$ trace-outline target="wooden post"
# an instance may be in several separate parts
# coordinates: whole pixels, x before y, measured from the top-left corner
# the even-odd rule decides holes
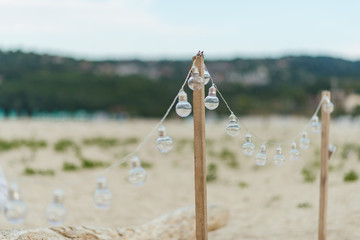
[[[204,103],[205,93],[204,85],[200,90],[193,90],[193,107],[194,129],[194,155],[195,177],[195,203],[196,225],[196,240],[208,240],[207,227],[207,200],[206,177],[206,169],[205,134],[205,107]],[[203,54],[197,53],[195,65],[198,69],[202,78],[204,78],[204,58]]]
[[[330,117],[330,113],[325,112],[322,105],[321,112],[321,121],[322,125],[321,140],[321,166],[320,189],[320,194],[319,215],[319,219],[318,240],[326,240],[326,228],[327,210],[328,188],[328,171],[329,149],[329,133]],[[330,99],[331,96],[329,91],[322,91],[322,100],[326,95]]]

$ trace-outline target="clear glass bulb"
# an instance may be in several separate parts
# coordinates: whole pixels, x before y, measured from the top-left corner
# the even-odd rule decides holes
[[[161,153],[166,153],[172,150],[173,146],[173,141],[171,137],[167,136],[166,129],[162,124],[160,127],[159,125],[158,132],[159,136],[156,141],[156,145],[158,149]]]
[[[229,117],[229,122],[226,128],[227,133],[231,136],[234,137],[238,135],[239,135],[240,131],[240,126],[237,122],[236,117],[232,112],[231,115]]]
[[[47,220],[50,224],[54,226],[58,226],[62,225],[66,217],[66,215],[67,211],[65,206],[64,205],[64,194],[62,190],[59,189],[54,192],[53,202],[48,205],[46,209],[46,216]]]
[[[204,83],[205,85],[209,82],[211,78],[210,74],[206,68],[204,70]]]
[[[291,144],[291,148],[289,152],[289,160],[294,161],[295,161],[299,160],[300,156],[300,151],[298,150],[295,142],[292,142]]]
[[[334,109],[334,104],[331,102],[329,97],[325,96],[324,98],[323,107],[324,111],[328,113],[332,113]]]
[[[321,131],[321,122],[320,124],[318,116],[313,116],[311,122],[311,129],[313,133],[320,133]]]
[[[255,146],[252,142],[252,137],[250,133],[248,133],[245,137],[245,142],[242,146],[243,152],[246,156],[250,156],[253,155],[253,154],[255,150]]]
[[[185,117],[189,116],[192,110],[192,106],[191,105],[187,100],[187,96],[186,92],[182,89],[179,93],[178,96],[179,100],[177,104],[175,110],[176,108],[176,113],[181,117]]]
[[[134,156],[131,160],[131,169],[129,172],[128,178],[130,183],[136,186],[140,186],[144,184],[146,180],[147,176],[147,174],[145,170],[141,167],[141,163],[138,157],[136,156]]]
[[[307,132],[305,130],[302,134],[302,138],[301,136],[299,143],[300,141],[300,148],[304,150],[308,149],[310,146],[310,140],[307,136]]]
[[[332,144],[329,144],[328,150],[329,148],[328,152],[329,150],[329,162],[331,160],[333,156],[336,151],[336,146]]]
[[[213,110],[217,108],[219,104],[219,100],[217,96],[216,95],[216,91],[217,91],[215,86],[214,84],[209,88],[209,93],[208,95],[205,99],[205,107],[210,110]]]
[[[191,90],[201,90],[204,85],[204,81],[201,77],[199,71],[197,67],[193,66],[191,70],[192,73],[189,79],[188,80],[188,85]]]
[[[264,144],[262,144],[260,148],[260,152],[256,154],[255,159],[256,164],[260,166],[264,166],[266,163],[268,158],[266,152],[266,145]]]
[[[280,146],[276,149],[276,153],[273,158],[273,161],[276,166],[282,166],[284,164],[285,160],[285,158],[283,154],[282,155],[282,150]]]
[[[4,213],[6,218],[10,223],[15,224],[19,224],[23,223],[24,220],[27,212],[27,207],[26,205],[21,198],[20,192],[18,187],[16,183],[12,183],[8,191],[8,198],[5,204],[4,209]]]
[[[97,180],[96,189],[94,192],[93,197],[94,202],[96,206],[97,207],[101,209],[106,209],[110,207],[112,198],[112,192],[108,189],[107,182],[106,178],[104,176],[100,176]]]

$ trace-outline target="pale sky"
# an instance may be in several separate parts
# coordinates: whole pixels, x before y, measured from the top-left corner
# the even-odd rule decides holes
[[[360,59],[360,0],[337,1],[333,0],[304,0],[300,1],[278,0],[268,1],[262,0],[225,0],[221,1],[171,0],[0,0],[0,50],[16,49],[94,59],[111,58],[123,59],[130,58],[156,59],[163,58],[188,58],[200,50],[204,50],[207,57],[216,58],[251,57],[276,57],[286,55],[329,55],[353,60]]]

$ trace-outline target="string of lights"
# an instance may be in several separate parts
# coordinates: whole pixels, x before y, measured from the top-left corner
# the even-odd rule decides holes
[[[317,116],[322,104],[323,100],[324,99],[321,99],[317,107],[313,116],[307,123],[303,129],[293,137],[289,139],[284,140],[280,142],[273,141],[269,141],[265,140],[249,129],[240,119],[236,117],[236,119],[245,130],[253,136],[257,138],[258,140],[264,144],[269,145],[274,145],[278,146],[283,144],[285,143],[292,142],[311,126],[312,124],[318,128],[319,131],[321,127],[321,125]],[[212,89],[216,89],[216,93],[217,92],[231,114],[235,115],[234,113],[218,88],[215,84],[213,79],[211,75],[210,74],[210,78],[212,83],[212,87],[210,87],[209,92],[209,97],[210,95],[210,91],[213,91]],[[205,64],[205,68],[208,73],[208,70],[206,66]],[[211,92],[212,96],[215,93]],[[321,132],[316,130],[315,132]],[[211,110],[213,109],[207,108]]]
[[[140,151],[143,146],[147,143],[150,138],[159,127],[163,128],[162,129],[161,131],[166,133],[165,127],[161,126],[171,111],[177,100],[184,90],[183,89],[185,86],[191,74],[191,69],[190,69],[179,91],[179,92],[173,100],[166,112],[162,118],[155,126],[150,132],[140,143],[133,152],[130,153],[121,159],[115,162],[107,168],[105,170],[103,174],[101,175],[106,175],[106,173],[125,162],[131,157],[135,155],[136,155],[136,153]],[[196,61],[196,57],[193,63],[194,65]]]
[[[252,140],[253,136],[261,142],[260,151],[255,156],[255,164],[262,166],[268,163],[267,146],[272,145],[277,146],[276,153],[273,157],[273,162],[276,166],[280,166],[284,164],[286,159],[282,150],[282,145],[286,143],[292,143],[288,154],[291,161],[295,161],[300,159],[300,152],[297,148],[296,140],[299,138],[299,143],[300,149],[305,150],[309,148],[310,144],[310,140],[307,135],[308,128],[315,133],[321,132],[321,124],[317,115],[322,106],[326,112],[332,113],[334,106],[329,98],[322,98],[310,120],[300,132],[291,138],[279,142],[273,141],[266,141],[257,134],[249,129],[234,113],[225,98],[216,85],[205,64],[204,67],[204,78],[200,76],[199,69],[194,65],[197,59],[202,53],[200,53],[194,58],[193,63],[178,93],[173,100],[164,115],[161,119],[133,151],[117,161],[113,163],[98,176],[96,183],[96,188],[93,195],[93,200],[96,206],[101,209],[109,208],[111,204],[112,193],[108,187],[106,175],[109,171],[122,164],[130,159],[131,168],[128,175],[129,182],[135,186],[139,186],[145,183],[147,176],[146,170],[141,165],[141,161],[136,155],[149,140],[156,130],[158,131],[158,137],[156,141],[156,146],[161,153],[166,153],[172,150],[173,146],[173,141],[171,137],[167,135],[166,129],[163,124],[166,119],[175,105],[175,110],[178,115],[183,118],[188,117],[192,111],[192,106],[188,101],[187,94],[184,89],[186,83],[191,90],[201,90],[210,80],[212,85],[210,86],[208,95],[205,99],[205,107],[210,110],[215,110],[219,104],[218,94],[230,113],[229,121],[226,127],[226,133],[232,137],[238,136],[242,127],[246,132],[245,141],[241,148],[245,156],[253,156],[255,152],[256,147]],[[10,223],[19,224],[23,222],[26,215],[27,209],[25,202],[22,200],[18,185],[14,183],[8,187],[8,196],[4,208],[5,217]],[[53,201],[46,207],[46,217],[49,223],[56,226],[62,225],[65,220],[66,210],[64,203],[64,193],[60,189],[53,192]],[[333,145],[330,149],[335,152]]]

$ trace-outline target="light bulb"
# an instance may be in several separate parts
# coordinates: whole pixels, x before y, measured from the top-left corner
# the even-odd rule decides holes
[[[67,214],[66,208],[64,205],[64,194],[62,190],[58,189],[59,190],[54,191],[53,202],[48,205],[46,209],[46,216],[47,220],[50,224],[54,226],[58,226],[62,225],[66,217],[66,212]]]
[[[96,189],[94,192],[93,199],[96,206],[97,207],[101,209],[106,209],[110,207],[112,198],[112,192],[108,189],[107,182],[106,178],[103,176],[101,176],[97,178]]]
[[[252,142],[252,137],[250,133],[245,136],[245,142],[242,146],[243,152],[246,156],[250,156],[254,153],[255,149],[255,145]]]
[[[27,208],[26,205],[21,198],[20,192],[18,187],[17,184],[13,183],[9,188],[8,193],[8,198],[5,204],[4,209],[4,213],[6,218],[10,223],[15,224],[19,224],[23,223],[24,220],[27,212]]]
[[[185,117],[189,116],[192,110],[192,106],[191,105],[187,100],[187,96],[186,92],[182,89],[181,89],[178,95],[179,100],[177,104],[175,110],[176,108],[176,113],[181,117]]]
[[[331,160],[333,156],[336,151],[336,146],[332,144],[327,145],[330,147],[328,147],[329,155],[329,162]]]
[[[331,102],[329,97],[327,96],[324,97],[323,107],[324,111],[328,113],[332,113],[334,109],[334,104]]]
[[[203,86],[204,85],[204,81],[201,77],[199,71],[197,67],[193,66],[191,69],[192,74],[188,80],[188,85],[191,90],[200,90]]]
[[[282,150],[280,146],[276,149],[276,153],[273,158],[273,161],[276,166],[282,166],[284,164],[285,160],[285,158],[283,154],[282,155]]]
[[[255,159],[256,164],[260,166],[264,166],[266,164],[267,160],[268,156],[267,158],[266,149],[266,145],[264,144],[262,144],[260,148],[260,152],[256,154]]]
[[[313,116],[311,122],[311,129],[313,133],[320,133],[321,131],[321,122],[320,124],[318,116]]]
[[[173,146],[173,141],[171,137],[167,136],[166,129],[162,124],[160,127],[159,125],[158,132],[159,136],[156,141],[156,145],[158,149],[161,153],[166,153],[172,150]]]
[[[211,78],[210,74],[206,68],[204,68],[204,83],[205,85],[209,82]]]
[[[234,137],[238,135],[239,135],[240,131],[240,126],[237,122],[236,117],[232,112],[231,115],[229,117],[229,122],[226,128],[227,133],[231,136]]]
[[[145,170],[141,167],[141,163],[138,157],[136,156],[134,156],[131,160],[131,169],[129,172],[128,178],[130,183],[136,186],[140,186],[144,184],[146,180],[147,176],[147,174]]]
[[[209,88],[209,93],[208,95],[205,99],[205,107],[210,110],[213,110],[217,108],[219,104],[219,100],[217,96],[216,95],[216,91],[217,91],[215,86],[214,84]]]
[[[299,160],[300,156],[300,151],[298,150],[295,142],[292,142],[291,145],[291,150],[289,152],[289,160],[294,161],[295,161]]]
[[[305,131],[303,131],[302,136],[300,139],[300,148],[304,150],[308,149],[310,145],[310,140],[307,136],[307,132]]]

